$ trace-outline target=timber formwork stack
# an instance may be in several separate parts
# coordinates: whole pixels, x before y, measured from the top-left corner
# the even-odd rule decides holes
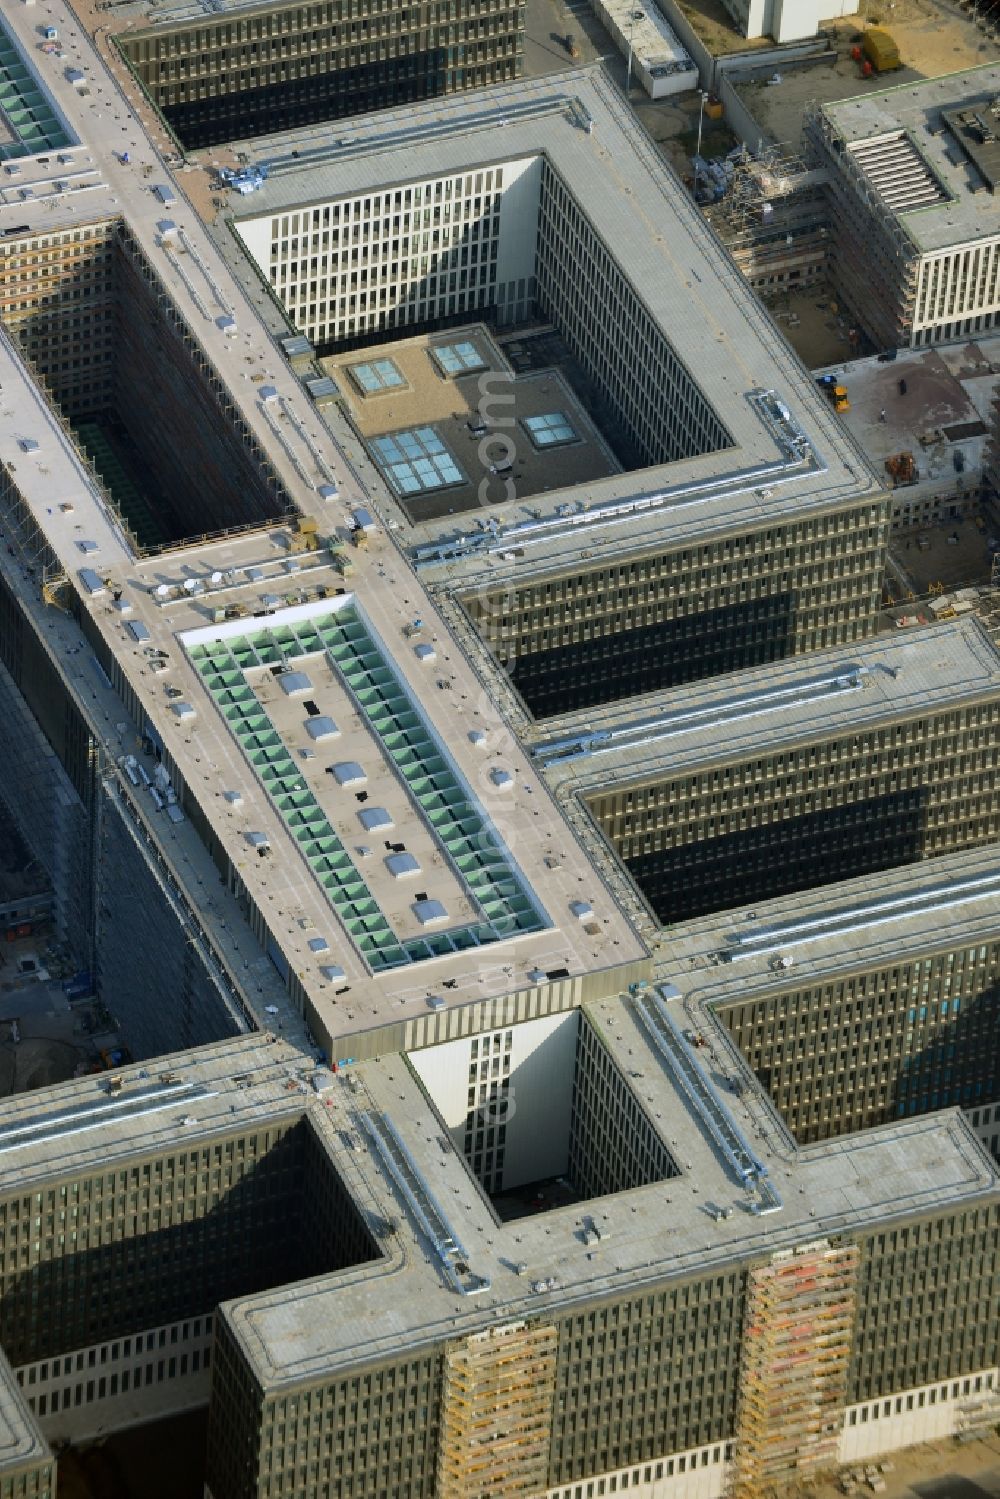
[[[746,1499],[787,1490],[837,1465],[855,1320],[858,1250],[856,1245],[832,1246],[826,1241],[795,1252],[785,1252],[749,1271],[741,1376],[741,1392],[732,1492],[736,1499]]]
[[[437,1499],[513,1499],[542,1492],[546,1487],[556,1362],[557,1336],[555,1327],[519,1324],[478,1334],[451,1345],[446,1352],[438,1472]]]

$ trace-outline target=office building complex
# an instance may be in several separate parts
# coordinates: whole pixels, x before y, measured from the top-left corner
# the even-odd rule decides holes
[[[152,25],[131,28],[120,40],[121,52],[150,98],[186,150],[314,122],[327,121],[516,79],[523,69],[524,0],[460,0],[443,6],[435,1],[394,8],[377,0],[350,7],[337,0],[311,5],[233,0],[205,14],[185,0],[156,7]]]
[[[554,329],[625,472],[560,486],[561,443],[552,444],[546,495],[533,494],[534,520],[514,512],[521,459],[488,492],[500,503],[487,531],[473,514],[447,523],[446,509],[472,508],[453,499],[465,456],[441,427],[421,427],[452,461],[450,484],[431,478],[403,495],[423,577],[445,578],[532,712],[542,716],[868,636],[879,608],[888,508],[859,451],[797,375],[795,401],[787,407],[789,359],[773,353],[773,333],[730,263],[712,251],[690,272],[686,247],[705,243],[697,210],[666,185],[661,166],[626,129],[619,102],[604,81],[582,73],[574,101],[536,84],[495,95],[504,111],[503,159],[496,160],[492,120],[455,101],[415,126],[398,117],[389,135],[370,121],[353,124],[335,152],[314,131],[258,147],[272,174],[236,211],[236,230],[299,329],[323,348],[366,346],[364,358],[332,360],[347,403],[357,407],[355,367],[365,375],[382,354],[391,385],[367,391],[358,435],[370,436],[368,407],[397,409],[407,383],[384,343],[393,333],[429,329],[449,347],[441,325],[486,318],[512,353],[508,364],[485,363],[479,397],[464,396],[473,428],[485,410],[498,430],[489,463],[533,442],[519,412],[517,370],[531,346],[502,330],[532,314]],[[618,232],[636,200],[645,208],[628,237]],[[565,452],[573,452],[581,434],[563,422]],[[739,351],[741,391],[734,389],[733,349]]]
[[[831,262],[836,288],[854,318],[876,347],[915,347],[953,339],[994,327],[1000,310],[1000,217],[994,204],[1000,157],[997,141],[1000,75],[993,65],[814,108],[806,121],[805,138],[813,163],[829,171],[834,243]]]
[[[584,732],[575,734],[572,717],[559,723],[554,739],[537,747],[536,754],[586,798],[590,814],[664,924],[902,864],[995,839],[998,829],[994,762],[1000,710],[1000,657],[978,618],[949,622],[931,639],[867,641],[848,662],[840,652],[720,679],[689,693],[679,709],[663,699],[587,720]]]
[[[25,197],[1,205],[0,744],[11,816],[47,878],[54,930],[92,974],[136,1061],[0,1104],[0,1496],[52,1496],[60,1445],[206,1405],[208,1499],[581,1499],[627,1491],[647,1499],[758,1499],[830,1469],[996,1421],[1000,1401],[996,1024],[995,724],[1000,658],[986,623],[969,619],[904,638],[875,635],[890,505],[874,475],[596,70],[405,111],[266,142],[272,173],[238,213],[227,262],[172,176],[168,219],[152,146],[99,92],[113,86],[86,37],[73,37],[74,72],[37,80],[75,145],[20,158]],[[123,126],[140,134],[128,164],[118,158]],[[9,25],[26,55],[31,11]],[[260,276],[276,294],[262,322]]]

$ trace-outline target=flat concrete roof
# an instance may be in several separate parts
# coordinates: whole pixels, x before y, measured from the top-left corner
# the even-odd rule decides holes
[[[703,1008],[751,1001],[779,991],[832,981],[835,977],[910,962],[927,954],[1000,941],[1000,851],[990,846],[937,856],[920,864],[885,870],[828,886],[678,923],[663,942],[656,966],[657,980],[675,985],[687,1003]]]
[[[957,1109],[806,1147],[792,1147],[764,1096],[717,1095],[709,1111],[749,1140],[781,1207],[763,1216],[750,1210],[747,1192],[721,1148],[716,1126],[694,1121],[688,1098],[654,1043],[633,1001],[611,1000],[584,1009],[680,1169],[679,1175],[645,1187],[501,1224],[460,1157],[442,1136],[441,1124],[403,1056],[358,1064],[312,1088],[313,1067],[299,1050],[258,1035],[164,1058],[161,1073],[126,1066],[121,1093],[109,1098],[104,1078],[84,1078],[0,1103],[0,1192],[19,1192],[146,1155],[165,1154],[282,1119],[308,1118],[343,1182],[379,1241],[381,1257],[330,1276],[280,1287],[224,1306],[223,1311],[267,1388],[326,1378],[481,1328],[498,1316],[558,1315],[592,1300],[631,1295],[674,1278],[691,1278],[830,1233],[869,1232],[891,1222],[998,1200],[999,1172]],[[407,1200],[388,1178],[365,1120],[390,1121],[410,1152],[418,1201],[434,1203],[466,1249],[471,1279],[489,1283],[469,1297],[459,1294]],[[664,1000],[675,1027],[687,1024],[681,997]],[[592,1219],[605,1235],[597,1246],[585,1242],[584,1230]],[[713,1019],[712,1046],[725,1044],[721,1024]],[[733,1210],[717,1221],[716,1208]]]
[[[270,11],[280,11],[287,8],[289,0],[226,0],[154,0],[147,13],[142,18],[148,28],[160,28],[193,24],[207,25],[232,13],[241,14],[252,11],[266,14]],[[142,35],[142,30],[137,26],[131,35]]]
[[[635,1190],[500,1224],[457,1152],[442,1143],[440,1124],[402,1057],[358,1068],[356,1092],[344,1078],[333,1093],[326,1119],[359,1142],[358,1162],[370,1183],[377,1158],[358,1121],[366,1111],[390,1117],[468,1254],[470,1273],[490,1283],[480,1294],[463,1298],[448,1284],[401,1198],[393,1194],[390,1207],[401,1227],[391,1257],[322,1282],[284,1288],[228,1305],[223,1312],[266,1384],[293,1384],[381,1360],[394,1361],[403,1351],[479,1329],[497,1317],[556,1316],[593,1300],[633,1295],[674,1278],[694,1277],[832,1233],[871,1231],[893,1220],[953,1209],[1000,1195],[998,1171],[957,1109],[816,1146],[792,1148],[773,1114],[765,1137],[758,1132],[763,1095],[736,1105],[720,1100],[754,1148],[783,1207],[763,1217],[749,1211],[747,1193],[720,1153],[718,1138],[694,1119],[688,1099],[656,1051],[630,1002],[613,1001],[584,1008],[679,1167],[681,1175]],[[584,1230],[593,1221],[605,1236],[596,1248],[587,1243]],[[680,1000],[669,1001],[678,1025],[686,1024]],[[715,1220],[715,1208],[732,1209],[731,1217]]]
[[[441,333],[372,346],[323,359],[323,367],[335,380],[359,435],[368,442],[371,459],[387,473],[373,442],[381,437],[431,427],[444,444],[460,472],[461,482],[409,495],[386,477],[408,519],[417,525],[453,515],[508,506],[511,485],[522,500],[619,472],[621,467],[581,403],[565,373],[556,365],[534,372],[518,372],[509,362],[505,345],[523,346],[513,335],[499,344],[483,325],[475,324]],[[531,421],[556,414],[565,416],[572,435],[568,441],[545,445],[531,440]],[[363,395],[358,381],[374,364],[390,361],[404,383]],[[445,377],[440,360],[457,346],[473,350],[481,364],[471,373]],[[497,402],[501,379],[505,426],[497,432],[488,420]]]
[[[450,979],[449,1004],[461,1005],[526,986],[529,971],[562,969],[581,974],[642,956],[642,947],[512,736],[496,731],[481,686],[438,611],[404,567],[384,533],[352,557],[358,570],[350,585],[411,701],[422,704],[428,722],[504,848],[512,849],[521,877],[544,915],[538,929],[501,940],[490,955],[477,947],[397,972],[372,973],[340,925],[322,885],[179,637],[195,631],[211,641],[228,633],[282,628],[283,616],[323,589],[320,611],[330,610],[344,581],[327,551],[301,555],[291,575],[278,530],[152,559],[128,559],[112,521],[103,516],[66,438],[32,391],[7,348],[0,347],[0,383],[20,415],[15,430],[0,439],[0,457],[17,462],[21,489],[35,504],[72,581],[76,581],[79,529],[99,544],[87,561],[122,589],[123,613],[104,595],[83,595],[82,605],[114,654],[138,701],[262,912],[280,950],[301,981],[328,1035],[345,1035],[427,1014],[427,992]],[[300,778],[319,794],[365,880],[379,885],[378,863],[356,851],[371,840],[352,819],[358,805],[352,791],[333,788],[326,763],[360,760],[373,804],[391,806],[401,841],[422,851],[428,870],[428,895],[442,893],[453,925],[467,915],[467,893],[458,889],[437,840],[330,666],[317,659],[307,666],[322,706],[342,730],[340,736],[307,760],[306,697],[289,697],[255,668],[270,716],[297,760]],[[328,934],[350,991],[338,999],[307,939],[318,932]],[[568,908],[583,883],[591,894],[602,930],[599,938],[585,933]],[[79,690],[93,692],[94,660],[88,652],[62,663]],[[123,720],[120,698],[109,712],[109,756],[116,761],[140,738],[138,727],[123,743],[112,727]],[[436,644],[437,660],[418,661],[404,633],[419,615],[423,640]],[[500,763],[515,775],[516,791],[497,791],[487,772]],[[12,432],[38,431],[40,448],[30,461],[18,448]],[[272,853],[260,860],[243,837],[247,829],[265,833]],[[218,628],[209,622],[214,609],[239,608],[245,617]],[[163,818],[139,799],[155,840],[165,838]],[[410,919],[399,896],[386,887],[385,895],[403,930]],[[340,508],[327,524],[344,540],[350,517]],[[170,711],[179,699],[195,708],[194,719],[181,723]],[[150,639],[140,645],[126,629],[136,619],[146,624]],[[44,504],[56,492],[75,506],[70,514]],[[153,672],[149,652],[166,651],[167,670]],[[483,747],[468,738],[477,724],[488,734]],[[190,595],[180,584],[197,580],[203,592]],[[213,573],[233,576],[234,582],[213,586]],[[172,583],[173,596],[162,602],[157,590]],[[26,603],[41,608],[27,583]],[[226,799],[230,791],[240,792],[239,806]]]
[[[345,422],[335,431],[308,399],[242,287],[183,197],[183,182],[160,163],[125,102],[117,94],[80,96],[64,79],[59,103],[106,172],[107,185],[88,197],[88,213],[71,194],[31,220],[28,231],[51,232],[102,217],[123,216],[301,512],[318,516],[320,533],[347,539],[352,511],[365,507],[381,525],[367,551],[354,550],[351,586],[411,696],[420,701],[464,780],[491,811],[529,889],[545,889],[543,929],[497,944],[488,958],[477,947],[398,972],[372,976],[349,941],[340,936],[329,901],[179,643],[179,633],[208,625],[214,604],[271,612],[322,587],[331,598],[344,581],[327,552],[304,555],[293,573],[279,527],[138,560],[5,333],[0,329],[0,376],[5,420],[0,435],[0,459],[11,464],[38,526],[133,690],[140,715],[157,731],[213,830],[245,879],[290,969],[300,978],[318,1024],[333,1039],[427,1015],[427,992],[453,980],[446,1003],[461,1006],[529,987],[533,970],[589,974],[643,957],[645,951],[510,734],[495,725],[494,705],[434,603],[398,555],[382,487]],[[121,794],[134,802],[154,841],[165,848],[252,1009],[275,1003],[287,1032],[305,1031],[285,988],[221,890],[214,865],[189,822],[168,825],[148,799],[132,791],[122,774]],[[12,564],[7,571],[28,612],[39,615],[41,635],[67,641],[58,658],[71,686],[106,725],[104,749],[113,763],[139,747],[143,730],[97,670],[72,621],[41,602],[38,580]],[[172,215],[194,252],[185,272],[160,244],[161,205],[148,183],[172,180],[179,198]],[[78,33],[67,47],[88,76],[105,78],[105,67],[58,0],[53,13],[61,31]],[[329,932],[350,993],[338,997],[308,939]],[[586,934],[568,909],[583,883],[594,904],[602,934]],[[433,663],[418,660],[403,632],[418,617],[438,656]],[[108,591],[91,592],[80,571],[85,567],[122,590],[129,614],[115,607]],[[514,771],[517,792],[496,792],[486,772],[498,762]],[[202,591],[161,602],[156,589],[195,580]],[[265,381],[284,415],[279,444],[262,390]],[[273,852],[260,859],[242,836],[246,829],[265,833]],[[7,22],[30,39],[34,12],[20,6]],[[168,651],[171,668],[165,676],[150,671],[149,650]],[[214,318],[221,298],[238,329],[228,335]],[[181,700],[195,709],[193,719],[181,723],[170,707]],[[237,576],[211,600],[213,573]],[[17,209],[0,208],[0,228],[18,226]],[[139,644],[125,626],[138,621],[150,632]],[[477,725],[488,732],[483,748],[468,738]],[[446,899],[450,921],[460,916],[458,899]],[[337,499],[321,497],[332,476],[337,482]],[[224,799],[233,788],[243,793],[240,807]],[[116,155],[126,144],[134,154],[126,165]],[[95,544],[84,556],[81,539]]]
[[[534,747],[535,762],[555,789],[578,790],[590,797],[632,785],[771,754],[791,746],[820,742],[1000,696],[1000,655],[979,617],[968,615],[904,634],[884,633],[846,649],[827,650],[690,684],[679,704],[675,692],[663,692],[558,718],[546,724],[547,736]],[[611,737],[594,743],[588,754],[574,758],[572,740],[597,732]],[[564,757],[555,746],[571,741]]]
[[[918,482],[895,491],[897,502],[920,501],[954,488],[960,476],[955,467],[955,452],[962,456],[961,482],[967,493],[976,489],[986,458],[989,429],[993,420],[992,406],[1000,384],[1000,336],[987,334],[959,343],[899,351],[893,362],[880,362],[877,355],[832,366],[816,373],[833,373],[847,386],[851,409],[839,417],[870,457],[877,470],[883,472],[886,459],[902,451],[911,451],[919,471]],[[899,380],[906,380],[906,393],[900,393]]]
[[[432,575],[487,586],[498,565],[509,582],[501,552],[516,554],[515,578],[569,564],[581,550],[599,543],[604,551],[645,551],[715,534],[729,534],[815,508],[829,508],[880,489],[863,453],[837,423],[834,414],[714,237],[688,194],[624,105],[618,90],[597,66],[493,88],[488,97],[476,93],[326,126],[243,143],[251,162],[268,164],[270,174],[260,191],[232,203],[237,225],[306,206],[494,163],[545,156],[580,204],[706,399],[731,434],[732,446],[667,465],[556,488],[524,507],[508,506],[507,525],[488,550],[426,567]],[[811,444],[810,460],[790,462],[779,435],[752,395],[772,389]],[[443,517],[422,526],[417,543],[468,534],[471,523]],[[568,503],[579,512],[571,521],[528,536],[517,522],[560,515]],[[609,520],[599,507],[640,496],[643,507]]]
[[[818,112],[828,120],[835,134],[850,148],[904,131],[917,155],[926,162],[947,193],[945,201],[895,213],[875,193],[875,206],[881,206],[897,220],[920,254],[1000,235],[1000,203],[943,116],[944,111],[975,109],[982,105],[989,120],[989,105],[1000,93],[1000,64],[988,63],[974,69],[904,84],[849,99],[821,104]]]

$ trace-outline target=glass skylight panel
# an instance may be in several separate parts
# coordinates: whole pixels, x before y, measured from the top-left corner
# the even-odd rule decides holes
[[[462,341],[457,343],[439,346],[433,349],[433,356],[445,374],[453,377],[482,370],[488,367],[475,345],[469,341]]]
[[[442,440],[431,427],[422,427],[375,439],[371,443],[372,452],[387,478],[399,495],[409,496],[463,483],[464,476]]]
[[[403,374],[391,359],[385,358],[350,366],[349,371],[352,377],[364,394],[369,395],[389,390],[404,388],[406,384]]]
[[[533,444],[538,448],[553,446],[567,443],[577,440],[578,435],[564,412],[559,411],[523,418],[523,424],[529,435]]]

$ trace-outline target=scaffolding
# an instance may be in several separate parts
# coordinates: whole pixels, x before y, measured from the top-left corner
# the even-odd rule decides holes
[[[982,590],[979,603],[979,614],[995,646],[1000,650],[1000,552],[992,557],[990,585]]]
[[[803,114],[808,161],[829,171],[828,201],[831,226],[836,231],[831,249],[831,263],[840,296],[876,347],[906,346],[910,344],[919,269],[919,253],[889,197],[883,196],[883,184],[892,181],[891,171],[886,176],[880,163],[890,161],[896,148],[898,130],[860,142],[848,143],[820,105],[811,102]]]
[[[729,159],[729,180],[724,196],[706,215],[750,285],[759,292],[803,286],[826,276],[830,238],[829,210],[826,199],[827,171],[809,167],[801,155],[775,143],[752,155],[747,149]]]
[[[450,1345],[446,1352],[436,1491],[440,1499],[511,1499],[546,1491],[558,1338],[555,1326],[518,1323],[472,1335]]]
[[[791,1252],[783,1252],[752,1268],[748,1276],[746,1318],[741,1366],[741,1389],[731,1493],[734,1499],[756,1499],[775,1490],[786,1494],[795,1483],[804,1483],[837,1465],[854,1329],[859,1251],[855,1244],[832,1245],[824,1240]]]
[[[969,1438],[988,1435],[1000,1424],[1000,1390],[995,1386],[993,1375],[987,1375],[981,1389],[963,1397],[959,1403],[956,1414],[955,1436]]]

